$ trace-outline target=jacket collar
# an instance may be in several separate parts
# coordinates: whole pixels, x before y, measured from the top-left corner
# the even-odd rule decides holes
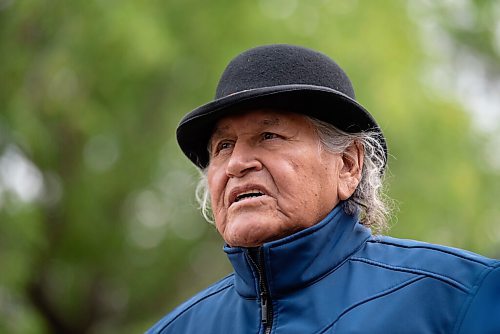
[[[370,230],[357,223],[357,216],[346,215],[341,204],[335,208],[319,223],[282,239],[267,243],[260,247],[263,254],[263,267],[270,295],[276,297],[300,288],[311,283],[335,268],[343,262],[352,254],[359,249],[364,242],[370,237]],[[249,249],[225,246],[224,249],[235,270],[235,288],[240,295],[251,298],[257,297],[259,289],[259,277],[249,258]]]

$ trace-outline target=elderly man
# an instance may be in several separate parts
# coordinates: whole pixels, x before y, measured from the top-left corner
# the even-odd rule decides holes
[[[377,235],[385,227],[388,209],[381,192],[382,180],[387,160],[386,140],[375,120],[355,99],[350,80],[340,67],[327,56],[309,49],[287,45],[269,45],[248,50],[231,61],[220,79],[215,100],[187,114],[178,127],[177,136],[181,149],[204,174],[200,197],[206,218],[213,218],[218,231],[226,242],[225,250],[234,268],[235,272],[185,302],[155,325],[148,333],[492,333],[500,333],[500,262],[464,251],[441,246]]]

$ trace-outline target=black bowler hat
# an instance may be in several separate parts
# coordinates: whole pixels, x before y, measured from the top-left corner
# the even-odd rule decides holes
[[[214,100],[197,108],[186,115],[181,121],[177,129],[177,140],[183,152],[197,167],[204,168],[209,164],[208,145],[215,124],[222,117],[242,111],[263,108],[271,108],[304,114],[332,124],[341,130],[350,133],[372,131],[379,133],[377,137],[384,149],[387,161],[387,148],[385,138],[373,117],[356,101],[352,85],[347,75],[332,59],[321,53],[303,47],[281,44],[256,47],[238,55],[228,64],[219,81]]]

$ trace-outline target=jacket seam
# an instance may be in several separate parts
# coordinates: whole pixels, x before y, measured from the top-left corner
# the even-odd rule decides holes
[[[436,273],[431,271],[408,267],[395,266],[363,258],[358,257],[354,257],[350,260],[361,262],[380,267],[396,271],[405,272],[416,274],[423,275],[437,279],[455,287],[461,290],[466,293],[470,293],[471,288],[466,286],[463,284],[448,276]]]
[[[159,331],[160,332],[164,330],[182,315],[195,306],[206,299],[223,291],[233,286],[233,284],[229,284],[229,285],[223,287],[209,294],[208,294],[197,300],[177,314],[175,317],[165,324],[163,325]]]
[[[481,265],[488,267],[492,267],[492,266],[482,261],[461,255],[451,251],[445,249],[441,249],[429,246],[423,245],[416,245],[412,246],[408,245],[403,245],[391,242],[384,240],[369,240],[366,242],[377,244],[383,244],[401,248],[410,249],[418,248],[421,249],[425,249],[442,253],[448,254],[465,260],[480,264]]]
[[[396,285],[386,289],[378,293],[352,305],[344,309],[335,320],[318,332],[319,334],[324,333],[328,330],[332,328],[342,317],[354,309],[362,305],[379,298],[383,297],[399,290],[420,280],[426,277],[422,275],[420,276],[414,277],[400,283]]]

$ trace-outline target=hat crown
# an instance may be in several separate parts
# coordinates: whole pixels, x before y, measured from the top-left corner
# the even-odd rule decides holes
[[[219,81],[216,92],[217,99],[243,91],[258,88],[302,84],[329,88],[355,99],[353,87],[346,73],[329,57],[319,52],[303,47],[281,44],[256,47],[241,53],[228,64]]]

